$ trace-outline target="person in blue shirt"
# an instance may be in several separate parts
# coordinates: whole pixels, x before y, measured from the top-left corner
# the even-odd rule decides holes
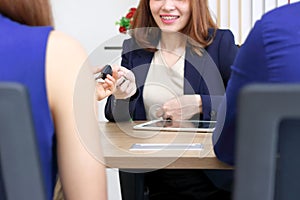
[[[108,75],[103,83],[96,83],[91,69],[85,66],[87,56],[81,45],[74,39],[58,31],[54,30],[50,5],[47,0],[28,0],[24,1],[14,0],[0,0],[0,82],[15,82],[23,84],[28,89],[32,111],[34,127],[36,132],[41,163],[48,200],[53,200],[53,193],[58,171],[60,176],[64,193],[66,199],[98,200],[107,198],[105,166],[97,159],[101,160],[101,144],[97,137],[99,130],[94,110],[95,96],[100,100],[111,94],[115,88],[116,72],[114,72],[114,77]],[[83,144],[87,140],[93,140],[97,147],[88,153],[86,147],[87,143]],[[97,92],[95,95],[95,87],[97,87]]]
[[[210,15],[207,0],[184,0],[180,1],[168,0],[140,0],[134,16],[131,33],[132,38],[124,40],[121,65],[127,69],[124,73],[124,80],[117,81],[117,91],[108,98],[105,110],[105,116],[110,121],[149,120],[161,118],[174,120],[203,119],[207,120],[215,119],[218,102],[222,99],[230,74],[230,67],[238,50],[231,31],[219,29]],[[149,192],[149,199],[197,199],[201,200],[214,199],[230,199],[230,193],[219,188],[214,184],[224,178],[224,173],[218,175],[215,170],[210,171],[214,176],[214,183],[210,178],[207,170],[166,170],[162,169],[154,172],[130,174],[121,170],[120,177],[123,200],[144,199],[144,193]],[[131,195],[127,193],[136,193]]]
[[[232,73],[226,91],[226,95],[221,105],[217,120],[218,121],[216,129],[213,135],[214,150],[217,157],[222,161],[231,165],[235,165],[236,112],[237,110],[237,97],[241,88],[249,84],[256,83],[300,83],[300,22],[300,3],[298,2],[277,8],[263,15],[261,19],[257,21],[248,36],[245,42],[240,49],[232,67]]]

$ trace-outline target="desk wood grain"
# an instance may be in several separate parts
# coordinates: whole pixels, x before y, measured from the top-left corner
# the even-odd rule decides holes
[[[181,132],[159,131],[154,131],[134,130],[132,127],[137,123],[143,123],[141,122],[116,123],[108,122],[99,122],[99,126],[101,131],[101,139],[106,166],[111,168],[134,169],[159,169],[163,168],[174,169],[232,169],[229,165],[223,163],[216,158],[212,146],[212,133]],[[203,149],[199,150],[167,150],[165,149],[161,150],[133,151],[129,148],[136,143],[149,144],[155,143],[162,144],[185,144],[200,143],[203,145]]]

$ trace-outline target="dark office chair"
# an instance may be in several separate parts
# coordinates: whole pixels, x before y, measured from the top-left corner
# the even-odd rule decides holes
[[[239,97],[237,137],[236,166],[236,170],[234,194],[234,200],[299,200],[300,198],[300,102],[300,85],[279,84],[269,85],[250,85],[242,90]]]
[[[22,85],[14,83],[0,83],[0,200],[18,200],[22,199],[27,200],[42,200],[46,199],[46,193],[40,164],[38,154],[38,149],[35,137],[28,95],[26,89]]]

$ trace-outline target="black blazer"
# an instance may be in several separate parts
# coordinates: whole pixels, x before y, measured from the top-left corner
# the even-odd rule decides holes
[[[213,42],[204,50],[206,50],[201,57],[193,52],[189,47],[186,48],[184,72],[184,94],[200,94],[202,99],[203,109],[202,119],[206,120],[215,119],[216,112],[222,97],[225,92],[225,88],[229,79],[231,71],[230,67],[233,62],[239,48],[235,45],[233,33],[229,30],[221,30],[217,30]],[[133,71],[136,77],[137,91],[131,98],[123,100],[115,100],[113,95],[108,97],[105,109],[105,116],[110,121],[144,120],[146,120],[146,114],[143,101],[143,88],[154,53],[140,48],[136,43],[134,39],[129,39],[124,41],[123,45],[122,60],[121,65]]]

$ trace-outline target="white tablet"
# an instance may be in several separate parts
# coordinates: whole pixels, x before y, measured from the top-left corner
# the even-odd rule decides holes
[[[213,132],[215,128],[216,122],[217,121],[210,121],[190,120],[175,121],[173,120],[154,120],[143,123],[134,126],[133,129],[141,130],[145,130],[166,131],[179,131],[198,132]]]

